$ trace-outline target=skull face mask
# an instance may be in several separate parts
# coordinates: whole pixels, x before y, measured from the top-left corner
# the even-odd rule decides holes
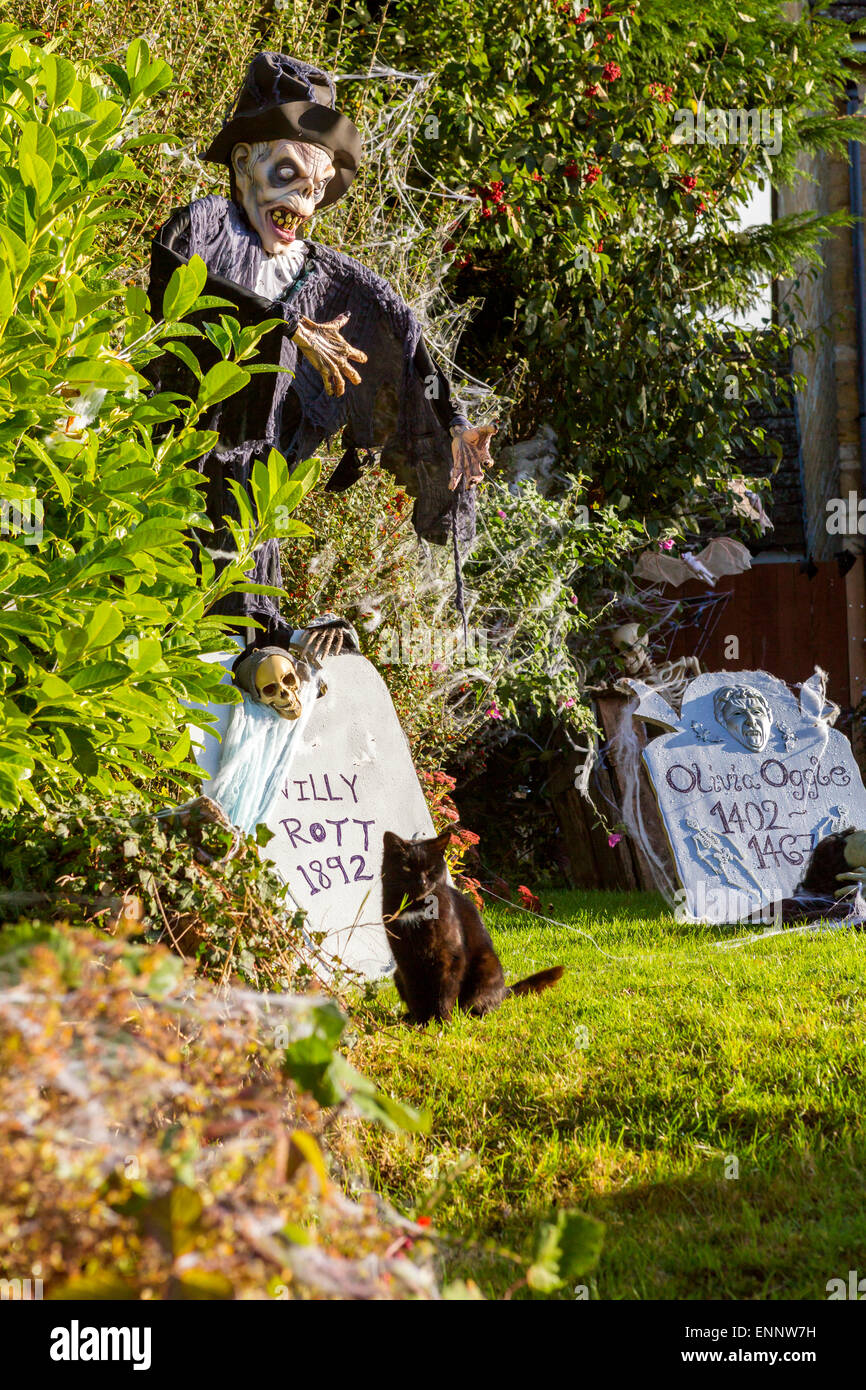
[[[278,139],[254,144],[240,143],[234,146],[231,155],[237,194],[251,227],[258,235],[266,253],[279,256],[290,247],[303,223],[310,219],[324,196],[335,169],[328,151],[319,146],[286,139]]]
[[[717,721],[725,727],[735,740],[752,752],[762,751],[768,742],[772,725],[772,715],[769,705],[761,692],[745,686],[723,687],[714,692],[714,714]]]
[[[269,707],[274,713],[287,720],[296,720],[302,712],[300,695],[301,683],[312,678],[313,670],[309,661],[301,658],[296,659],[285,649],[271,646],[254,651],[234,668],[234,678],[236,685],[257,703]]]
[[[271,707],[283,718],[291,720],[297,719],[301,712],[301,705],[299,697],[299,679],[292,659],[286,656],[273,655],[266,658],[259,666],[255,675],[255,684],[261,702]]]

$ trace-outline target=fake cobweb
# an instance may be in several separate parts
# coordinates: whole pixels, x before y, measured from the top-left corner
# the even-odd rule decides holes
[[[333,1148],[348,1120],[328,1116],[283,1076],[280,1062],[287,1045],[310,1036],[322,997],[269,995],[237,987],[219,992],[162,947],[140,948],[65,928],[0,955],[0,1143],[0,1263],[6,1278],[42,1277],[47,1295],[68,1288],[70,1296],[390,1299],[439,1297],[432,1245],[423,1230],[368,1191],[342,1191]]]

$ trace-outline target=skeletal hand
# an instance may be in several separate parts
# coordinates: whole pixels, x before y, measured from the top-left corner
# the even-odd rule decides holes
[[[454,432],[452,439],[452,466],[449,484],[449,490],[456,490],[462,478],[468,489],[476,485],[483,480],[483,467],[491,465],[493,461],[489,451],[490,440],[497,428],[494,424],[489,426],[471,427]]]
[[[301,656],[309,656],[321,662],[330,655],[337,656],[343,648],[345,633],[341,627],[320,627],[305,630],[301,648]]]
[[[345,313],[330,321],[320,325],[302,315],[292,339],[303,355],[320,374],[328,395],[337,396],[344,394],[346,380],[357,385],[362,379],[351,362],[367,362],[367,355],[347,342],[339,330],[348,322],[350,315]]]
[[[848,882],[848,887],[840,887],[833,896],[837,899],[851,895],[855,891],[855,887],[866,888],[866,866],[862,866],[852,871],[836,874],[836,881],[841,884]]]

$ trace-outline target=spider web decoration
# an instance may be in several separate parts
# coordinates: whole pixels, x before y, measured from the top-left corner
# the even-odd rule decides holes
[[[363,228],[338,245],[350,245],[353,254],[374,253],[374,268],[395,286],[417,316],[432,354],[454,384],[474,423],[486,423],[502,410],[505,401],[491,386],[460,368],[455,356],[458,342],[475,306],[472,302],[457,305],[443,286],[452,261],[443,246],[454,238],[477,200],[474,194],[447,186],[426,169],[418,152],[424,141],[438,138],[438,120],[430,110],[435,73],[404,72],[376,62],[367,73],[337,74],[336,83],[362,82],[387,86],[392,99],[376,103],[372,117],[365,122],[363,105],[359,117],[364,153],[360,174],[363,188]],[[425,188],[413,183],[413,173],[424,177]]]
[[[730,591],[685,597],[678,601],[679,605],[692,615],[687,620],[683,618],[676,627],[672,627],[669,632],[667,654],[669,660],[676,634],[684,629],[697,628],[699,634],[694,650],[694,655],[700,658],[703,654],[726,606],[733,596]]]

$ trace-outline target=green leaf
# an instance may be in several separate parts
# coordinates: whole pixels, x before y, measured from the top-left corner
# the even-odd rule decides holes
[[[322,464],[320,458],[312,457],[296,464],[288,476],[292,484],[299,484],[302,490],[301,497],[305,496],[317,483],[321,474]],[[276,450],[272,450],[269,456],[269,465],[275,457],[287,469],[286,461]]]
[[[577,1211],[562,1210],[557,1212],[554,1220],[540,1224],[536,1233],[532,1264],[527,1272],[527,1284],[537,1292],[549,1293],[590,1272],[597,1264],[603,1244],[604,1224],[595,1219]]]
[[[137,37],[130,43],[125,56],[125,64],[127,76],[131,83],[134,78],[149,63],[150,55],[148,44],[143,37]]]
[[[19,236],[6,224],[0,223],[0,239],[10,260],[13,269],[16,275],[21,275],[29,263],[29,251],[26,242]]]
[[[123,630],[123,618],[114,605],[106,601],[98,605],[85,624],[85,632],[87,649],[92,649],[109,644],[115,640]]]
[[[222,361],[214,365],[202,379],[196,403],[197,407],[202,410],[234,394],[249,382],[249,373],[232,362]]]
[[[15,298],[11,278],[5,266],[0,266],[0,319],[7,321],[13,314],[15,303]]]
[[[46,205],[50,198],[52,189],[51,171],[45,160],[37,154],[30,154],[21,152],[19,156],[19,167],[23,182],[34,190],[39,205]]]
[[[50,127],[36,122],[29,122],[24,125],[19,145],[20,153],[39,156],[50,171],[53,167],[56,159],[57,145],[56,139]]]
[[[330,1073],[334,1054],[332,1046],[325,1038],[312,1035],[292,1043],[286,1048],[284,1056],[284,1068],[287,1074],[304,1090],[309,1092],[321,1106],[330,1107],[339,1103],[344,1097]]]
[[[42,59],[42,72],[47,97],[51,106],[61,105],[71,93],[77,79],[74,66],[70,61],[55,54],[43,54]]]
[[[185,364],[197,380],[201,381],[202,373],[197,359],[192,351],[186,344],[174,341],[165,343],[166,350],[170,352]]]
[[[204,261],[195,254],[187,264],[179,266],[173,273],[165,292],[163,303],[163,315],[166,320],[183,319],[198,300],[207,278],[207,270]]]

